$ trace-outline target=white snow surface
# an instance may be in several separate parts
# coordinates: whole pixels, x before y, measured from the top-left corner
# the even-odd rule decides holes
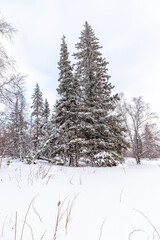
[[[0,169],[0,240],[84,240],[141,240],[152,239],[156,240],[160,238],[160,160],[150,161],[152,160],[142,160],[142,164],[137,166],[134,159],[127,159],[125,164],[110,168],[108,167],[79,167],[75,168],[63,166],[50,165],[46,163],[39,162],[30,166],[12,159],[9,167],[5,158]],[[59,208],[62,206],[62,213],[64,213],[59,223],[56,238],[54,235],[59,201],[61,201]],[[67,206],[70,205],[75,196],[74,204],[71,212],[71,216],[67,226],[67,235],[65,230],[67,211]],[[32,200],[33,200],[26,218],[27,210]],[[24,225],[24,232],[22,230]]]

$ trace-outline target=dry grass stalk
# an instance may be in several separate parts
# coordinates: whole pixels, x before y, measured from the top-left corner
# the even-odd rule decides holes
[[[25,217],[22,228],[21,236],[20,240],[23,240],[23,235],[25,226],[27,223],[26,222],[28,214],[33,203],[33,202],[37,196],[33,198],[30,203],[28,207],[27,211],[25,215]]]
[[[153,228],[154,230],[153,234],[154,233],[156,233],[159,239],[160,239],[160,234],[157,230],[157,229],[146,215],[145,215],[140,211],[136,209],[133,209],[136,211],[140,213],[143,217],[147,219],[147,220]],[[154,240],[154,237],[153,238]]]
[[[30,171],[28,175],[28,185],[31,184],[29,185],[33,185],[33,177],[34,175],[32,169],[32,165],[30,168]]]
[[[16,210],[15,223],[15,231],[14,240],[18,239],[17,238],[16,235],[17,237],[17,212]]]
[[[122,188],[120,195],[120,204],[122,201],[122,196],[124,188],[123,190]]]
[[[52,175],[49,175],[47,181],[46,180],[46,184],[47,186],[49,182],[52,177]]]
[[[57,205],[58,209],[56,219],[56,223],[54,233],[53,240],[56,240],[57,238],[57,234],[59,226],[64,215],[66,211],[67,210],[63,211],[62,207],[63,208],[64,203],[66,199],[66,197],[63,202],[59,201]]]
[[[39,214],[36,210],[36,208],[35,208],[33,203],[32,202],[32,207],[35,213],[38,217],[40,221],[41,223],[42,221],[42,220]]]
[[[80,175],[79,180],[80,185],[82,185],[82,179]]]
[[[35,179],[36,180],[40,179],[42,180],[46,178],[48,175],[47,183],[46,183],[47,185],[49,181],[51,177],[52,176],[48,176],[49,173],[52,167],[53,166],[47,167],[41,165],[39,166],[32,166],[30,167],[30,171],[28,175],[28,185],[31,184],[29,185],[33,185]]]
[[[72,186],[73,185],[72,180],[74,176],[72,176],[69,182]]]
[[[20,183],[22,180],[22,172],[21,165],[20,167],[15,169],[16,174],[15,179],[17,183],[17,185],[19,188],[20,190],[21,188]]]
[[[133,230],[129,235],[128,240],[131,240],[132,233],[133,234],[137,232],[145,232],[140,229],[135,229],[137,230]]]
[[[155,234],[155,229],[153,232],[152,240],[154,240],[156,235]],[[157,227],[156,230],[158,229]]]
[[[5,223],[6,221],[8,216],[6,216],[5,220],[3,222],[1,234],[2,238],[3,236],[4,229]]]
[[[106,218],[105,218],[102,223],[100,229],[99,240],[101,240],[103,228],[104,224],[106,220]]]
[[[71,220],[71,214],[73,207],[75,203],[76,197],[77,199],[78,193],[73,199],[71,202],[69,201],[66,211],[66,221],[65,225],[66,235],[67,235],[68,228],[68,224]]]
[[[37,179],[39,178],[43,179],[47,177],[45,176],[47,176],[49,172],[52,167],[53,166],[47,167],[46,167],[42,165],[38,166],[37,170],[36,168],[37,172],[36,171],[34,175],[36,175]]]
[[[26,222],[24,223],[30,228],[31,232],[32,240],[34,240],[33,231],[32,227]]]
[[[47,229],[46,228],[40,240],[42,240],[44,237],[46,233]]]
[[[126,176],[127,174],[126,175],[126,170],[123,166],[123,170],[125,174]]]
[[[47,170],[47,168],[43,170],[45,171],[42,172],[42,179],[46,178],[50,171],[52,167],[51,165]]]

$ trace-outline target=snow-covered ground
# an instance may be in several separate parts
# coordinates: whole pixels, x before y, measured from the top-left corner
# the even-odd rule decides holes
[[[74,168],[50,165],[46,163],[40,163],[33,165],[29,165],[13,160],[8,167],[6,160],[3,160],[0,170],[0,240],[70,240],[133,240],[160,239],[160,160],[151,161],[147,160],[143,160],[141,166],[137,166],[134,159],[128,159],[125,164],[110,168],[98,168],[84,167]],[[59,210],[59,221],[57,221],[57,216]]]

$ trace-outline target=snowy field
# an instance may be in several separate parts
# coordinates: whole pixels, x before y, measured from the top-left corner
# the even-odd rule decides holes
[[[128,159],[125,164],[110,168],[99,168],[83,167],[75,168],[51,165],[44,163],[40,163],[33,165],[29,165],[12,160],[9,167],[4,159],[0,171],[0,239],[7,240],[107,240],[152,240],[160,239],[160,160],[154,161],[143,160],[142,165],[138,167],[133,159]]]

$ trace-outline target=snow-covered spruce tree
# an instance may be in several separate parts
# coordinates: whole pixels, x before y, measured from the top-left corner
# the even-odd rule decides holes
[[[47,123],[48,123],[50,115],[50,109],[49,104],[47,99],[45,99],[44,104],[43,116],[44,120],[44,124]]]
[[[75,76],[80,80],[82,88],[83,106],[83,119],[84,123],[81,129],[84,138],[83,143],[83,157],[90,160],[94,164],[102,165],[107,166],[111,166],[115,165],[119,162],[124,161],[121,157],[122,152],[127,146],[124,136],[124,129],[121,125],[121,119],[114,114],[115,107],[118,100],[118,95],[110,95],[113,87],[109,81],[110,76],[107,73],[107,66],[108,62],[103,58],[101,53],[98,39],[95,36],[94,32],[89,24],[85,21],[84,30],[81,32],[80,41],[76,46],[77,52],[72,55],[77,59],[75,66],[76,66]]]
[[[37,83],[34,92],[34,93],[32,96],[33,101],[31,106],[32,110],[31,116],[32,118],[32,124],[31,129],[32,139],[33,149],[34,155],[37,155],[39,150],[40,150],[43,133],[42,135],[42,123],[44,108],[42,93],[38,84]]]
[[[47,131],[46,136],[48,132],[48,137],[45,138],[47,139],[44,139],[43,143],[40,153],[40,155],[49,159],[52,158],[51,162],[52,161],[56,161],[55,159],[53,160],[53,159],[56,155],[56,139],[58,138],[56,138],[55,115],[55,105],[53,108],[53,113],[52,111],[51,117],[48,121],[47,127]],[[43,133],[44,135],[44,130]],[[42,137],[44,138],[44,136]]]
[[[47,99],[45,99],[44,104],[44,108],[42,114],[42,124],[41,122],[42,126],[42,134],[41,145],[41,149],[39,150],[39,154],[43,155],[45,157],[49,157],[49,152],[51,151],[47,148],[46,147],[46,143],[50,137],[52,128],[51,124],[50,115],[50,109],[49,104]]]
[[[69,162],[69,165],[77,166],[80,156],[80,152],[81,138],[79,134],[80,120],[79,116],[80,112],[80,88],[79,81],[73,76],[71,63],[69,60],[69,54],[66,43],[65,36],[63,36],[61,45],[60,54],[60,61],[58,62],[59,74],[59,86],[57,90],[59,95],[59,100],[57,100],[53,117],[54,127],[54,132],[56,128],[55,136],[49,141],[53,142],[53,146],[52,157],[57,157],[62,163]]]

